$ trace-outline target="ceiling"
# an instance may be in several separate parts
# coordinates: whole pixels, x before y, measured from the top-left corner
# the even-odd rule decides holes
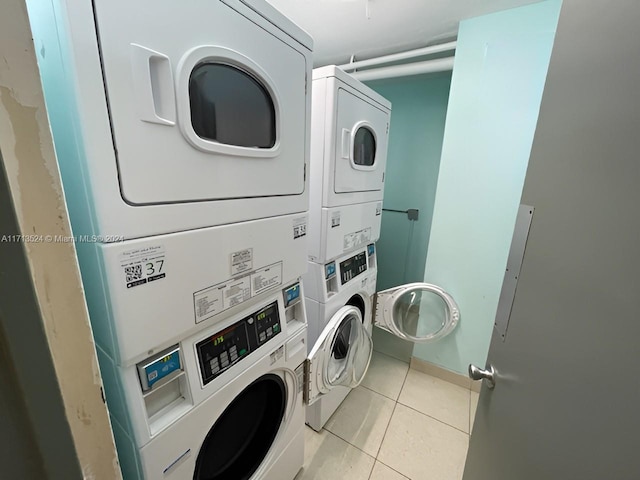
[[[444,42],[456,38],[460,20],[536,2],[537,0],[266,0],[314,37],[314,66],[347,63],[353,54],[359,60]]]

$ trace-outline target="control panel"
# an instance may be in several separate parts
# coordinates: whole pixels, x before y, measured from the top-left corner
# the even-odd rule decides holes
[[[363,251],[348,259],[340,262],[340,268],[341,284],[343,285],[349,281],[367,270],[367,253]]]
[[[197,343],[196,347],[203,385],[206,385],[233,365],[240,361],[276,335],[281,333],[281,325],[278,310],[277,301],[219,332]]]

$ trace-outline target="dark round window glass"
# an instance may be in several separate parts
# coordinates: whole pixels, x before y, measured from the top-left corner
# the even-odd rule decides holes
[[[356,132],[354,139],[354,143],[353,160],[356,165],[368,166],[372,166],[375,160],[376,146],[376,141],[373,132],[368,128],[364,127],[360,127]]]
[[[194,480],[248,480],[260,466],[272,445],[283,419],[286,405],[286,388],[282,379],[277,375],[269,374],[261,377],[243,390],[225,410],[215,423],[207,435],[199,452],[194,473]]]
[[[201,138],[224,144],[254,148],[272,148],[276,143],[275,110],[274,103],[267,89],[252,75],[234,66],[214,63],[204,63],[197,66],[190,75],[189,91],[192,126],[196,134]]]

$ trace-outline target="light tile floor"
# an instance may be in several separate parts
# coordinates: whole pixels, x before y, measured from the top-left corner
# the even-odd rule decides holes
[[[353,390],[319,433],[305,427],[305,465],[295,480],[461,480],[478,398],[477,393],[409,368],[408,364],[375,351],[369,370],[361,385]]]

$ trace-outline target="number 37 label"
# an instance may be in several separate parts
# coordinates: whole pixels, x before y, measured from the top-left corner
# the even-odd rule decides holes
[[[165,267],[166,269],[165,260],[164,247],[161,245],[154,245],[128,250],[121,253],[119,257],[122,270],[123,278],[126,284],[127,288],[131,288],[166,278]]]

